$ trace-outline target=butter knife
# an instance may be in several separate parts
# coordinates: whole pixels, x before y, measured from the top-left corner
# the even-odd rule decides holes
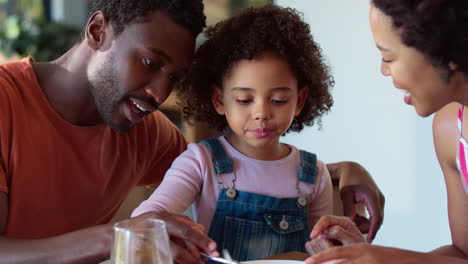
[[[214,257],[209,255],[205,253],[200,253],[200,255],[216,262],[228,264],[237,264],[240,262],[231,261],[233,260],[228,260],[224,258],[218,257]]]

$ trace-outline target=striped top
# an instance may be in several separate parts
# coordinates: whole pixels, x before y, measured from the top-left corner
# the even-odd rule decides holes
[[[468,150],[468,143],[463,136],[462,131],[463,115],[463,111],[464,107],[465,106],[461,105],[458,111],[458,120],[457,124],[458,124],[459,135],[459,140],[457,148],[458,148],[456,157],[456,161],[458,169],[460,173],[462,183],[466,193],[468,194],[468,160],[467,156]]]

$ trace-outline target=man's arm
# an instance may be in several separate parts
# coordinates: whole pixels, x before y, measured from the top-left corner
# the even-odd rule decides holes
[[[7,194],[3,192],[0,191],[0,234],[3,234],[5,230],[7,221],[8,213],[8,201]]]
[[[384,215],[384,210],[385,198],[384,196],[366,169],[356,162],[344,161],[346,162],[340,162],[327,164],[334,186],[339,186],[341,199],[342,200],[344,215],[349,217],[354,220],[361,232],[367,233],[367,240],[371,242],[382,224]],[[365,205],[369,213],[369,219],[356,214],[356,205],[360,203]]]
[[[109,258],[110,246],[112,243],[112,234],[113,230],[111,225],[104,225],[78,231],[55,237],[44,239],[31,240],[13,239],[0,236],[0,256],[1,262],[5,264],[12,263],[98,263]],[[8,197],[6,193],[0,191],[0,234],[4,234],[8,216]]]
[[[50,238],[33,240],[13,239],[0,236],[0,258],[2,264],[17,263],[86,263],[95,264],[106,260],[110,258],[110,252],[112,247],[113,229],[112,225],[108,224],[81,230]],[[158,214],[154,213],[150,213],[138,218],[140,219],[145,217],[164,220],[167,225],[167,230],[171,240],[171,249],[175,263],[182,263],[187,264],[196,263],[200,263],[199,250],[207,253],[213,256],[218,256],[215,243],[205,235],[198,225],[186,217],[164,213]],[[0,192],[0,223],[3,222],[3,228],[0,230],[2,234],[5,232],[6,222],[8,215],[7,205],[8,199],[5,193]]]

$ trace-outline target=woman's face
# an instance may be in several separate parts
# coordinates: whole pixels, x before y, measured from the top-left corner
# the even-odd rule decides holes
[[[380,51],[382,56],[381,71],[384,76],[391,76],[395,87],[404,91],[404,101],[408,104],[414,106],[419,116],[426,117],[437,111],[445,105],[456,100],[456,78],[451,78],[449,83],[442,79],[441,70],[433,66],[426,60],[421,52],[402,43],[400,36],[401,34],[398,29],[393,28],[391,18],[372,5],[371,4],[370,17],[370,23],[372,34],[377,47]]]

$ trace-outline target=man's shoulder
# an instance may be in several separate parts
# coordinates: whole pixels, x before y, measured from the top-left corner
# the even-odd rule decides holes
[[[16,93],[20,87],[30,85],[32,82],[32,77],[34,76],[34,72],[31,65],[31,58],[27,58],[19,61],[8,62],[0,64],[0,93],[7,94]]]
[[[23,59],[15,61],[11,61],[0,63],[0,76],[4,78],[14,78],[17,76],[22,75],[26,72],[32,72],[32,65],[33,59],[30,57],[28,57]]]

